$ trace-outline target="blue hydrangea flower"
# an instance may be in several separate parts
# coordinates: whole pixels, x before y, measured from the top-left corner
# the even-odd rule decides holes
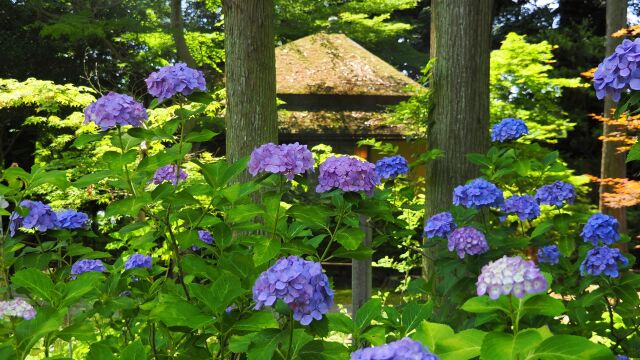
[[[621,44],[617,46],[614,53],[604,59],[597,69],[594,74],[594,86],[597,98],[602,99],[607,95],[611,97],[613,101],[618,102],[621,97],[621,93],[628,88],[634,90],[640,90],[640,70],[637,65],[640,60],[640,39],[631,40],[625,39]]]
[[[203,72],[190,68],[184,63],[177,64],[163,67],[156,72],[151,73],[145,81],[149,92],[152,96],[157,97],[159,102],[161,102],[179,93],[185,96],[189,95],[197,90],[206,91],[206,83]]]
[[[209,231],[205,230],[199,230],[198,233],[199,239],[203,242],[209,245],[212,245],[214,240],[213,236],[211,235]],[[192,248],[193,252],[201,249],[200,247],[193,245]]]
[[[144,121],[148,119],[147,111],[142,104],[136,101],[131,97],[127,95],[110,92],[85,108],[84,112],[85,118],[84,123],[94,122],[97,125],[104,131],[119,125],[121,126],[130,125],[134,127],[140,127]]]
[[[375,170],[375,165],[366,161],[350,156],[331,156],[322,163],[319,168],[320,174],[318,180],[319,183],[316,188],[316,192],[325,192],[335,188],[341,189],[346,192],[353,191],[364,191],[369,195],[373,194],[374,189],[379,183],[379,178]]]
[[[479,208],[484,206],[495,207],[501,207],[504,203],[504,196],[502,191],[494,184],[481,178],[478,178],[465,185],[458,186],[454,189],[453,196],[453,204],[470,208]]]
[[[598,245],[600,241],[605,244],[609,245],[620,239],[619,226],[617,219],[611,216],[599,213],[595,213],[589,218],[581,233],[581,235],[585,242],[590,242],[594,245]]]
[[[323,272],[320,263],[304,260],[296,256],[282,257],[267,270],[260,274],[253,287],[253,298],[256,303],[256,310],[266,306],[272,306],[278,298],[288,305],[293,312],[295,320],[304,325],[309,325],[313,319],[320,320],[329,310],[333,304],[333,292],[329,286],[328,278]]]
[[[548,245],[538,249],[537,253],[538,261],[541,263],[547,263],[551,265],[554,265],[558,263],[561,255],[559,249],[557,245]]]
[[[87,272],[105,272],[106,269],[101,260],[97,259],[83,259],[85,260],[80,260],[73,264],[71,269],[71,273],[73,280],[78,275]]]
[[[459,257],[463,259],[465,255],[476,255],[484,253],[490,249],[483,233],[476,229],[471,227],[461,227],[451,232],[448,236],[448,247],[449,251],[456,251]]]
[[[225,313],[229,314],[234,310],[236,309],[236,306],[233,304],[229,306],[225,309]]]
[[[19,213],[14,211],[10,216],[9,231],[11,236],[15,236],[15,233],[18,228],[33,229],[42,232],[44,232],[48,230],[57,228],[59,225],[58,219],[55,213],[49,206],[39,201],[24,200],[20,204],[21,207],[25,207],[29,209],[29,213],[25,216],[20,215]]]
[[[400,340],[374,347],[369,347],[360,349],[352,353],[350,359],[353,360],[439,360],[438,356],[430,352],[428,348],[421,343],[406,337]]]
[[[0,320],[1,320],[7,317],[19,317],[24,319],[29,320],[33,319],[36,315],[36,311],[33,306],[26,301],[22,298],[16,298],[11,300],[5,301],[0,301]]]
[[[532,196],[528,195],[514,195],[507,199],[506,199],[502,210],[506,213],[512,214],[516,214],[521,221],[532,220],[540,216],[540,209],[538,204]]]
[[[84,227],[87,223],[89,219],[87,214],[85,213],[70,209],[68,209],[57,212],[56,215],[59,223],[59,227],[63,229],[79,229]]]
[[[248,171],[254,176],[261,172],[280,174],[286,175],[288,180],[292,180],[297,175],[313,169],[314,165],[313,155],[308,149],[306,145],[301,145],[297,143],[277,145],[271,143],[264,144],[252,151],[248,165]]]
[[[152,265],[152,258],[151,256],[135,253],[129,257],[125,263],[124,268],[125,270],[129,270],[135,268],[147,268],[151,269]]]
[[[552,205],[558,207],[563,207],[565,201],[569,204],[573,204],[576,196],[576,192],[573,185],[561,181],[557,181],[552,184],[541,186],[536,192],[535,199],[541,204]]]
[[[589,250],[585,258],[580,267],[582,275],[590,275],[597,276],[603,273],[612,278],[617,278],[619,275],[619,266],[628,266],[628,259],[622,255],[619,249],[615,248],[610,248],[606,246],[599,246]]]
[[[449,233],[455,229],[457,225],[455,224],[453,216],[448,212],[443,212],[435,215],[429,218],[425,227],[424,228],[424,235],[430,239],[436,237],[446,237]]]
[[[524,121],[519,119],[509,118],[505,118],[500,122],[493,126],[491,134],[493,142],[504,142],[517,139],[524,135],[528,134],[528,128]]]
[[[629,360],[629,358],[627,356],[623,355],[617,355],[616,358],[616,360]]]
[[[398,177],[398,176],[407,174],[409,172],[409,168],[407,160],[401,155],[397,155],[395,156],[385,157],[379,160],[375,164],[375,168],[377,173],[380,178],[391,179]]]
[[[165,181],[169,181],[175,185],[177,182],[186,180],[188,176],[186,172],[182,168],[177,173],[177,165],[173,164],[170,164],[165,166],[158,168],[153,176],[152,183],[157,185],[162,183]]]
[[[491,299],[496,300],[502,295],[507,295],[511,294],[518,298],[522,298],[527,294],[539,293],[545,291],[548,285],[546,280],[542,273],[532,261],[527,261],[518,256],[509,257],[505,256],[495,261],[491,262],[483,267],[476,283],[478,296],[488,294]]]

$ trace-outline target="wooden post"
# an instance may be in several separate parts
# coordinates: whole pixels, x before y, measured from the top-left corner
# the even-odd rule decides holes
[[[371,298],[372,290],[372,262],[370,258],[365,260],[352,260],[352,313],[354,318],[357,311],[362,305]],[[362,245],[371,246],[372,242],[372,231],[368,223],[367,217],[363,215],[359,215],[360,224],[360,228],[364,231],[365,235]]]

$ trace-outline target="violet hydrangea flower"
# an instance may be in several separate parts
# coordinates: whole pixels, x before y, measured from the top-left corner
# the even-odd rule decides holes
[[[85,260],[80,260],[73,264],[71,270],[71,275],[74,280],[77,275],[88,272],[105,272],[106,269],[101,260],[97,259],[83,259]]]
[[[157,71],[150,74],[145,81],[149,94],[157,98],[161,102],[179,93],[185,96],[188,96],[197,90],[206,91],[206,84],[203,72],[190,68],[184,63],[175,64],[163,67]]]
[[[205,243],[209,245],[213,244],[214,239],[210,232],[206,230],[198,230],[198,235],[200,240]],[[200,250],[200,247],[193,245],[191,249],[194,251]]]
[[[590,242],[594,245],[598,245],[599,240],[600,241],[605,244],[609,245],[620,239],[619,228],[619,224],[616,218],[611,216],[599,213],[595,213],[588,220],[581,233],[581,235],[585,242]]]
[[[538,204],[532,196],[528,195],[514,195],[507,199],[506,199],[502,210],[507,213],[511,213],[516,214],[521,221],[532,220],[540,216],[540,209]]]
[[[107,95],[103,96],[85,108],[84,112],[85,118],[84,123],[93,122],[100,127],[102,132],[118,125],[122,126],[129,125],[139,128],[148,117],[146,110],[143,105],[135,100],[130,96],[113,92],[109,92]]]
[[[493,142],[504,142],[517,139],[524,135],[528,134],[528,128],[524,121],[520,119],[508,118],[504,118],[500,122],[496,124],[492,127],[491,136]]]
[[[551,265],[554,265],[558,263],[561,255],[557,245],[547,245],[538,249],[537,253],[538,261],[541,263],[547,263]]]
[[[617,46],[614,53],[604,59],[595,72],[593,80],[597,98],[602,99],[607,95],[611,97],[613,101],[618,102],[622,92],[628,88],[635,90],[640,90],[640,70],[637,65],[640,60],[640,39],[631,40],[625,39],[621,44]]]
[[[378,346],[359,349],[351,354],[350,359],[353,360],[434,360],[439,360],[438,356],[430,352],[428,348],[421,343],[406,337],[405,338],[386,344]]]
[[[498,207],[502,206],[504,203],[504,196],[502,191],[494,184],[481,178],[478,178],[465,185],[458,186],[454,189],[453,196],[453,201],[454,205],[460,205],[469,208],[479,208],[483,206]]]
[[[153,177],[152,182],[154,184],[160,184],[165,181],[169,181],[175,185],[178,182],[186,180],[188,176],[186,172],[181,168],[177,173],[177,165],[173,164],[168,165],[164,166],[157,169]]]
[[[502,295],[507,295],[511,294],[518,298],[521,298],[528,294],[540,293],[546,290],[548,285],[545,278],[534,262],[524,260],[518,256],[509,257],[505,256],[495,261],[491,262],[483,267],[476,283],[478,296],[488,294],[491,299],[496,300]]]
[[[129,256],[125,263],[124,268],[125,270],[129,270],[135,268],[152,268],[152,257],[150,256],[136,253],[130,256]]]
[[[314,165],[313,154],[308,150],[306,145],[301,145],[297,142],[292,144],[286,144],[278,145],[271,143],[264,144],[252,151],[248,166],[248,171],[254,176],[261,172],[280,174],[286,175],[288,180],[292,180],[297,175],[313,169]]]
[[[557,181],[552,184],[545,185],[536,190],[535,199],[541,204],[552,205],[558,207],[562,207],[565,201],[569,204],[573,204],[576,194],[574,186],[568,183]]]
[[[465,255],[476,255],[484,253],[490,249],[483,233],[472,227],[461,227],[451,232],[448,236],[448,247],[449,251],[456,251],[459,257],[463,259]]]
[[[432,216],[427,221],[427,223],[424,228],[424,233],[426,237],[430,239],[434,237],[445,237],[452,231],[456,228],[456,223],[455,225],[454,219],[450,212],[443,212]]]
[[[341,189],[346,192],[353,191],[365,191],[370,196],[379,182],[379,178],[375,170],[375,165],[369,162],[350,156],[331,156],[322,163],[319,168],[319,173],[318,184],[316,188],[316,192],[325,192],[335,188]]]
[[[58,227],[59,223],[56,215],[50,207],[39,201],[24,200],[20,204],[21,207],[26,207],[29,211],[27,215],[23,216],[15,211],[10,215],[9,231],[11,236],[15,236],[15,231],[19,228],[33,229],[42,232]]]
[[[329,286],[328,278],[323,272],[320,263],[304,260],[296,256],[282,257],[272,266],[261,274],[256,281],[253,288],[253,298],[256,303],[255,309],[260,309],[266,306],[271,306],[279,299],[288,305],[293,312],[294,319],[304,325],[309,325],[313,319],[320,320],[329,310],[333,304],[333,292]]]
[[[619,265],[624,266],[628,265],[628,259],[616,248],[610,248],[606,246],[599,246],[589,250],[580,267],[582,275],[590,275],[597,276],[604,273],[606,275],[612,278],[617,278],[619,275]]]
[[[380,178],[391,179],[398,177],[400,175],[404,175],[409,172],[409,168],[407,160],[401,155],[397,155],[395,156],[385,157],[379,160],[375,164],[375,168],[377,173]]]
[[[34,318],[36,314],[34,307],[22,298],[16,298],[11,300],[5,301],[0,301],[0,319],[11,316],[12,317],[18,317],[22,318],[26,320],[30,320]]]
[[[84,227],[87,223],[89,219],[86,213],[70,209],[66,209],[58,212],[56,214],[59,223],[59,227],[63,229],[79,229]]]
[[[629,360],[629,358],[627,356],[623,355],[617,355],[616,358],[616,360]]]

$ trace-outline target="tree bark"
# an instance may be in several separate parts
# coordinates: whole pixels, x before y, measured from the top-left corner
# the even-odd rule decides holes
[[[171,19],[170,17],[171,30],[176,47],[177,55],[180,61],[185,63],[192,68],[196,68],[197,65],[188,48],[184,34],[184,26],[182,14],[181,0],[171,0]]]
[[[223,9],[225,21],[226,92],[227,96],[225,121],[226,125],[226,158],[233,162],[251,153],[253,149],[265,143],[278,141],[278,131],[276,105],[276,85],[274,31],[274,13],[275,9],[273,0],[223,0]]]
[[[619,30],[627,25],[627,0],[607,0],[606,7],[606,54],[607,56],[615,51],[616,46],[620,44],[622,40],[621,38],[614,38],[610,35]],[[607,178],[626,178],[626,154],[617,151],[617,147],[622,146],[621,142],[611,141],[603,141],[602,148],[600,177],[604,179]],[[627,228],[626,208],[610,208],[604,205],[602,196],[605,193],[614,191],[610,185],[601,184],[599,188],[599,193],[600,197],[599,206],[601,212],[616,217],[620,225],[620,230],[624,232]],[[626,133],[626,127],[613,125],[603,123],[603,135],[606,136],[612,133],[619,132]],[[610,97],[606,97],[604,103],[604,117],[611,117],[616,105],[616,104]]]
[[[487,150],[489,143],[489,67],[492,13],[492,0],[433,0],[432,4],[431,57],[436,59],[432,73],[433,108],[428,127],[427,141],[429,149],[440,149],[445,151],[445,158],[431,162],[427,168],[426,185],[425,214],[427,218],[450,207],[452,203],[452,192],[454,187],[478,176],[478,169],[465,159],[465,154],[473,152],[483,153]],[[433,263],[438,249],[431,247],[423,260],[423,273],[435,288],[439,280],[433,277]]]

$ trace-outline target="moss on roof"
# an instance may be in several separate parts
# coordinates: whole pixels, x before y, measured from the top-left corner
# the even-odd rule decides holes
[[[280,132],[284,134],[293,135],[338,135],[358,137],[369,137],[373,136],[394,137],[402,137],[404,133],[404,128],[400,125],[390,125],[386,120],[386,114],[382,112],[348,111],[293,111],[281,110],[278,112]]]

